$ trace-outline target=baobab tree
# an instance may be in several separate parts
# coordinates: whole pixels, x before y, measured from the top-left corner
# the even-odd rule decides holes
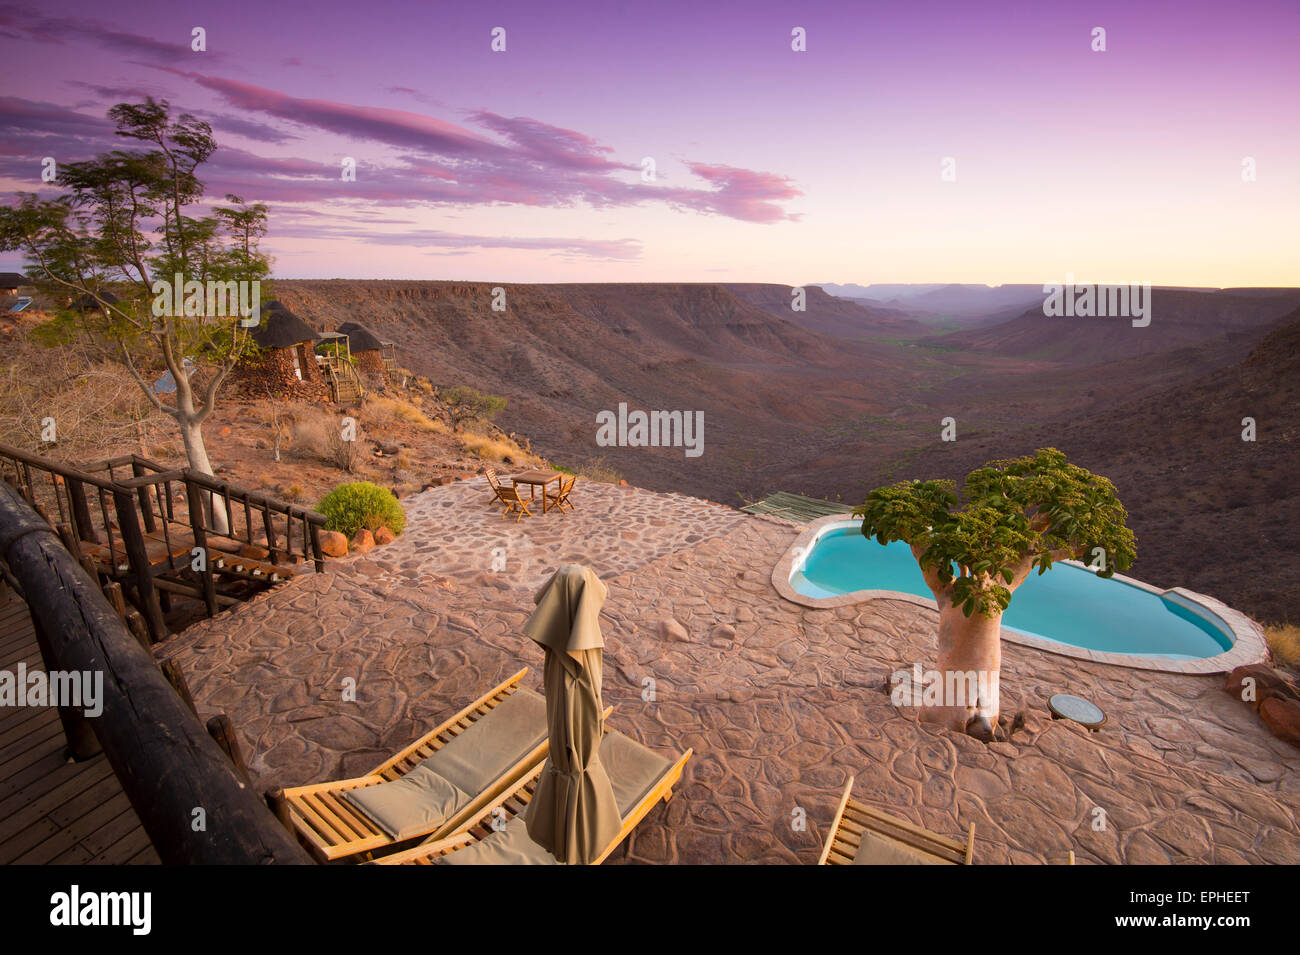
[[[209,125],[186,113],[173,120],[168,102],[149,99],[140,104],[121,103],[108,110],[118,136],[148,144],[144,151],[113,150],[86,161],[63,163],[58,180],[69,192],[53,200],[22,193],[16,205],[0,209],[0,249],[24,253],[29,278],[68,306],[46,329],[46,338],[76,340],[92,354],[121,362],[155,408],[175,419],[190,468],[205,474],[213,473],[201,428],[215,409],[220,387],[250,346],[248,328],[257,323],[263,282],[270,274],[270,260],[260,252],[259,242],[266,232],[267,208],[232,195],[201,218],[186,214],[204,201],[205,189],[196,171],[218,149]],[[163,395],[154,383],[164,370],[175,387]],[[231,292],[238,296],[239,307],[231,307]]]
[[[1064,453],[1048,447],[1026,457],[991,462],[967,475],[961,501],[951,480],[906,481],[872,491],[853,514],[862,519],[861,532],[883,544],[901,540],[910,547],[939,608],[937,669],[944,687],[973,685],[968,674],[990,677],[977,685],[994,687],[991,698],[943,700],[937,705],[921,707],[922,718],[940,722],[952,729],[989,739],[998,722],[999,704],[996,689],[1000,675],[1001,619],[1016,590],[1033,571],[1046,574],[1057,560],[1085,558],[1102,578],[1129,568],[1136,557],[1136,539],[1126,525],[1127,516],[1110,481],[1068,462]]]

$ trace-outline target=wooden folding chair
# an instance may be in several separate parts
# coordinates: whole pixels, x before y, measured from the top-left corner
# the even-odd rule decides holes
[[[497,497],[507,507],[502,515],[503,519],[511,513],[516,512],[516,522],[524,516],[533,516],[528,506],[528,501],[520,496],[517,488],[500,485],[497,490]]]
[[[563,514],[564,509],[573,509],[573,506],[569,500],[569,496],[576,481],[576,476],[566,480],[562,479],[556,492],[549,494],[543,492],[549,508],[559,508]]]

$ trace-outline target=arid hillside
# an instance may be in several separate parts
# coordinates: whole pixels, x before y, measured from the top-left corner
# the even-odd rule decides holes
[[[1209,593],[1266,621],[1296,620],[1300,586],[1294,564],[1300,548],[1300,406],[1300,310],[1295,310],[1261,340],[1244,359],[1171,387],[1091,413],[1062,415],[1048,421],[961,430],[956,443],[927,442],[908,456],[905,468],[888,478],[947,477],[956,480],[989,459],[1023,454],[1048,444],[1064,450],[1073,461],[1114,481],[1138,539],[1138,561],[1131,574],[1161,587],[1178,585]],[[1178,351],[1189,368],[1210,349]],[[1243,441],[1243,418],[1255,419],[1256,440]]]
[[[396,344],[400,364],[441,386],[467,385],[508,398],[508,407],[497,419],[504,427],[528,435],[554,462],[579,464],[599,459],[637,484],[738,503],[738,493],[765,483],[755,476],[794,456],[814,455],[825,440],[825,424],[840,417],[889,414],[898,395],[922,386],[926,364],[884,346],[833,339],[745,300],[719,285],[527,285],[506,287],[506,312],[492,311],[493,286],[487,283],[348,281],[277,281],[276,294],[318,329],[357,320]],[[705,454],[687,458],[680,448],[605,448],[596,443],[596,414],[616,410],[621,402],[630,409],[705,412]]]
[[[1243,332],[1249,335],[1275,321],[1300,304],[1300,296],[1292,291],[1268,296],[1235,295],[1225,292],[1206,292],[1172,289],[1155,289],[1151,291],[1150,324],[1136,328],[1129,317],[1045,316],[1039,305],[1010,320],[987,327],[959,331],[933,339],[936,345],[1001,355],[1054,361],[1072,365],[1092,364],[1138,354],[1154,354]]]

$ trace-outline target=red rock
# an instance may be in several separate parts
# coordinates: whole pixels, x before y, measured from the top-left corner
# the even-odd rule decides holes
[[[232,432],[229,426],[225,426],[220,430],[219,434],[225,436],[223,435],[228,435]]]
[[[1260,716],[1271,732],[1277,737],[1300,747],[1300,703],[1290,699],[1271,697],[1263,700],[1259,707]]]
[[[675,619],[668,618],[661,621],[659,627],[662,639],[685,643],[689,641],[689,637],[683,625]]]
[[[367,529],[361,528],[354,535],[350,542],[350,551],[354,553],[365,553],[374,548],[376,542],[373,534]]]
[[[619,480],[619,486],[623,487],[627,487],[629,486],[628,482],[624,479]]]
[[[381,526],[373,535],[375,544],[381,546],[392,542],[396,538],[393,533],[387,526]]]
[[[1272,698],[1287,700],[1300,704],[1300,690],[1271,668],[1263,664],[1251,664],[1238,667],[1231,671],[1225,683],[1225,691],[1238,699],[1242,699],[1258,710],[1264,700]],[[1243,694],[1246,690],[1245,682],[1249,678],[1253,679],[1253,699],[1244,699]]]
[[[348,551],[348,540],[341,532],[322,530],[320,534],[321,547],[324,554],[331,557],[341,557],[346,555]]]

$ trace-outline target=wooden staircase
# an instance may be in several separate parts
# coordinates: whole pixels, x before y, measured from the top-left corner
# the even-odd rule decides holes
[[[349,362],[331,361],[327,367],[332,401],[339,404],[359,404],[363,399],[365,391],[360,378],[354,367]]]

